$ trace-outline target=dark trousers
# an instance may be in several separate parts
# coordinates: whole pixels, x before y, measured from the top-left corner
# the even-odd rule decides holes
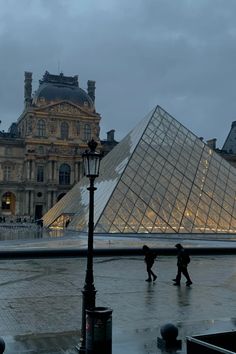
[[[178,269],[176,279],[176,283],[180,283],[181,278],[181,274],[183,274],[187,280],[188,282],[192,282],[191,281],[187,268],[187,266],[178,266]]]
[[[146,265],[147,267],[148,278],[151,279],[152,279],[152,275],[154,279],[156,276],[154,272],[151,270],[153,269],[151,269],[154,263],[151,263]]]

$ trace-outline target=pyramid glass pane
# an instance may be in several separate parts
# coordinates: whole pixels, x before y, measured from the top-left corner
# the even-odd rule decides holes
[[[236,233],[236,169],[218,155],[192,133],[161,108],[158,106],[148,115],[101,161],[101,175],[96,179],[95,206],[95,232],[108,233]],[[58,223],[62,215],[73,215],[70,225],[72,229],[80,231],[87,231],[88,215],[88,202],[89,198],[87,190],[88,180],[84,178],[44,216],[44,224],[49,226]]]
[[[97,190],[94,196],[95,207],[94,214],[94,221],[96,226],[96,221],[101,215],[105,206],[113,192],[127,164],[143,133],[143,130],[146,129],[147,125],[155,110],[154,109],[125,137],[119,145],[121,148],[117,149],[117,147],[101,161],[100,172],[100,176],[96,180],[95,186]],[[77,230],[81,231],[87,229],[89,206],[89,195],[87,189],[89,182],[87,178],[84,178],[76,185],[52,208],[44,215],[43,220],[45,226],[53,227],[60,215],[67,213],[71,213],[74,215],[71,219],[70,226]],[[129,175],[127,176],[128,182],[130,181]]]

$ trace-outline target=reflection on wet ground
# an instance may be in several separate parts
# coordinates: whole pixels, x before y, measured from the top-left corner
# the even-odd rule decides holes
[[[160,327],[167,323],[174,323],[179,329],[179,338],[184,340],[187,335],[201,334],[209,332],[236,329],[236,321],[234,317],[236,311],[236,256],[193,256],[189,268],[193,283],[191,287],[186,287],[184,278],[180,287],[173,287],[172,280],[176,273],[176,257],[160,256],[154,266],[158,276],[155,283],[146,283],[146,270],[142,257],[95,258],[94,263],[95,286],[97,290],[97,306],[111,307],[113,311],[113,354],[129,353],[134,354],[147,354],[157,353],[156,340],[160,333]],[[73,353],[75,344],[79,342],[79,333],[81,322],[81,292],[84,282],[86,259],[67,259],[0,260],[0,334],[6,341],[7,345],[6,354],[25,353]]]

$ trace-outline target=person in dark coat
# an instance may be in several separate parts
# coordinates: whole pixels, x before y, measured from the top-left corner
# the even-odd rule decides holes
[[[183,246],[180,244],[176,244],[175,247],[176,247],[178,251],[177,260],[177,274],[175,279],[173,279],[174,283],[173,285],[178,286],[180,285],[181,277],[182,273],[184,275],[187,281],[186,282],[186,286],[190,286],[192,283],[191,279],[189,275],[188,270],[187,268],[190,261],[190,258],[188,254],[185,250]]]
[[[146,265],[146,269],[148,274],[148,278],[145,280],[148,282],[155,281],[157,278],[156,274],[152,271],[152,267],[157,256],[156,255],[153,251],[151,251],[149,247],[146,245],[144,245],[143,248],[142,248],[145,255],[144,262],[145,260]]]

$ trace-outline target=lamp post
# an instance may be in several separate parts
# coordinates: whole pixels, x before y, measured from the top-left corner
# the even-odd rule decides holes
[[[102,156],[103,155],[95,151],[97,146],[97,142],[92,139],[88,144],[89,150],[87,150],[83,153],[84,175],[88,177],[90,181],[90,186],[87,188],[89,192],[89,210],[88,233],[87,263],[87,267],[84,287],[82,291],[82,318],[81,335],[79,353],[81,354],[86,353],[86,310],[91,309],[95,307],[95,303],[96,291],[94,284],[93,267],[93,245],[94,223],[94,192],[96,189],[94,185],[95,178],[99,176],[100,161]]]

